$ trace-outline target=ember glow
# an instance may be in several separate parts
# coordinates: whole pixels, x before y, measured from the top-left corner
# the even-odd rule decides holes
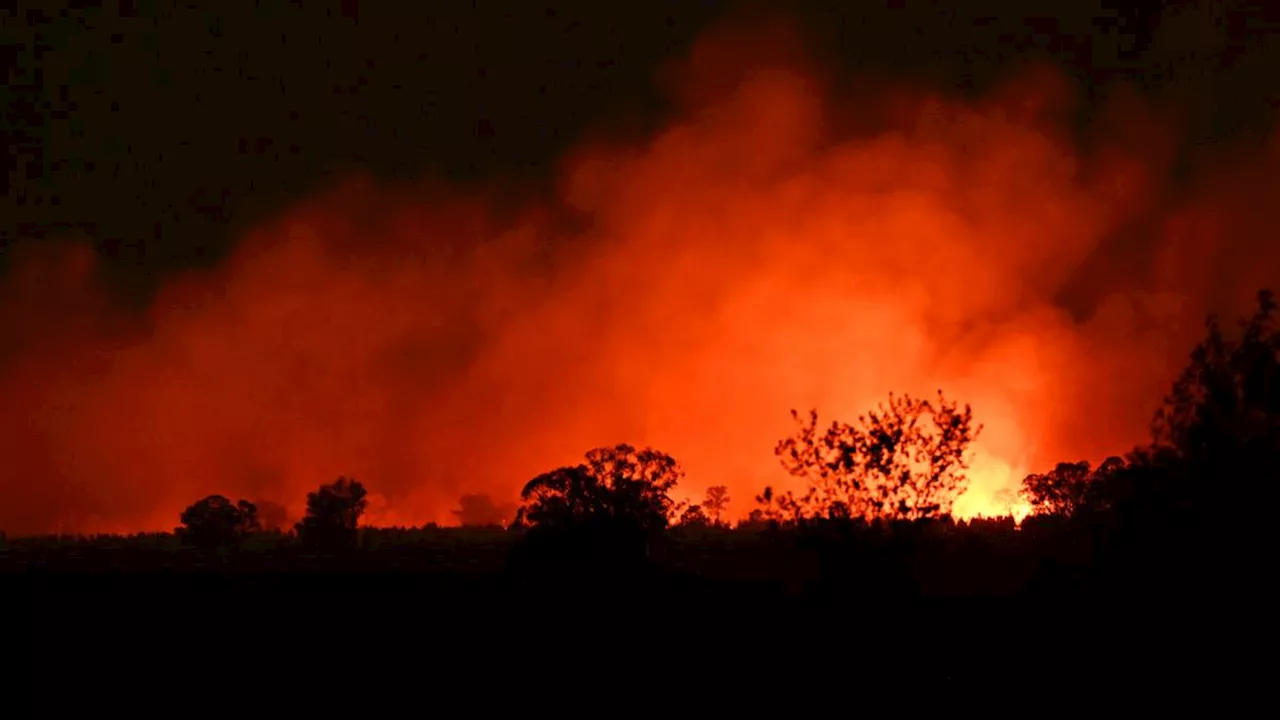
[[[771,450],[793,427],[789,409],[818,408],[821,420],[852,419],[896,391],[971,403],[983,428],[958,516],[1026,514],[1015,493],[1021,477],[1062,460],[1100,460],[1143,439],[1150,416],[1208,311],[1235,307],[1272,279],[1276,250],[1242,251],[1266,224],[1276,175],[1272,156],[1227,157],[1198,184],[1173,194],[1165,181],[1174,132],[1122,91],[1085,149],[1073,141],[1062,118],[1073,90],[1051,70],[1032,68],[989,96],[969,102],[915,86],[865,94],[828,82],[790,39],[713,32],[666,75],[683,110],[665,129],[642,142],[586,142],[564,159],[556,195],[499,214],[485,196],[432,183],[387,184],[360,177],[299,203],[245,236],[223,268],[170,280],[142,317],[108,305],[96,284],[92,254],[83,243],[24,248],[0,290],[3,492],[0,526],[13,532],[166,530],[192,500],[211,493],[278,502],[299,516],[307,491],[342,474],[371,488],[371,524],[452,523],[460,494],[485,492],[506,503],[532,475],[579,459],[589,447],[625,442],[669,451],[687,468],[687,496],[726,484],[739,517],[764,485],[790,486]],[[1130,238],[1136,217],[1146,224],[1143,243]],[[849,116],[859,117],[857,134],[842,129]]]

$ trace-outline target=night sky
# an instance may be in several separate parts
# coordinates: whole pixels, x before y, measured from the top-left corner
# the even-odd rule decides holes
[[[558,155],[589,131],[640,133],[661,120],[665,100],[653,81],[657,71],[707,27],[735,10],[730,2],[657,0],[640,3],[555,2],[362,3],[338,2],[244,2],[221,7],[195,2],[21,3],[3,11],[3,63],[8,70],[2,130],[10,149],[0,244],[80,228],[90,235],[115,272],[140,280],[165,268],[207,263],[221,257],[238,231],[353,168],[396,179],[433,175],[469,181],[502,178],[520,187],[543,179]],[[1030,59],[1060,62],[1093,96],[1122,79],[1156,96],[1176,99],[1189,127],[1185,143],[1269,126],[1276,88],[1251,79],[1280,66],[1272,39],[1278,24],[1256,3],[1211,3],[1226,9],[1196,10],[1196,3],[1176,3],[1162,15],[1155,3],[1096,2],[1008,3],[966,2],[790,3],[829,68],[852,75],[861,68],[888,77],[920,78],[958,93],[977,93]]]

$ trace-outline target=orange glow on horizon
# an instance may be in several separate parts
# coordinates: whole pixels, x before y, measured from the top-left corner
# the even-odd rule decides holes
[[[391,184],[358,177],[293,206],[246,235],[221,268],[170,279],[142,317],[112,306],[95,284],[87,243],[24,248],[0,286],[0,327],[11,340],[0,355],[0,453],[6,458],[0,526],[12,532],[171,530],[184,506],[210,493],[276,502],[301,516],[307,492],[344,474],[370,488],[370,525],[449,524],[464,491],[510,502],[530,476],[578,460],[592,447],[622,442],[669,451],[688,471],[682,497],[699,500],[710,485],[729,486],[732,518],[745,517],[763,486],[795,490],[771,451],[794,428],[788,411],[817,408],[821,421],[851,420],[895,392],[969,402],[983,428],[956,517],[1026,515],[1017,482],[1061,460],[1100,460],[1143,440],[1152,413],[1210,309],[1238,307],[1280,267],[1275,247],[1240,248],[1270,226],[1278,159],[1269,155],[1236,160],[1176,204],[1158,201],[1168,153],[1158,118],[1130,99],[1119,102],[1087,153],[1073,146],[1054,109],[1070,102],[1064,80],[1039,67],[985,98],[963,101],[911,86],[868,98],[824,83],[792,40],[787,52],[760,54],[755,36],[713,32],[678,66],[683,113],[644,143],[586,142],[564,158],[555,195],[500,216],[486,198],[430,182]],[[853,107],[880,124],[875,133],[843,134],[836,119]],[[1126,222],[1158,215],[1153,242],[1124,244]],[[1229,275],[1242,293],[1225,292],[1212,279]],[[1125,141],[1136,129],[1154,140],[1141,146]],[[1119,259],[1144,269],[1121,277]]]

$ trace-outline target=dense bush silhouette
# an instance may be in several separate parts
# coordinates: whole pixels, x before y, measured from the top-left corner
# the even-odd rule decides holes
[[[320,487],[317,491],[308,494],[306,516],[296,526],[296,530],[303,543],[309,546],[333,550],[355,547],[359,519],[368,506],[367,491],[359,481],[340,476],[337,481]]]
[[[831,519],[886,517],[915,520],[949,514],[952,503],[966,489],[967,450],[982,428],[973,426],[971,409],[946,400],[940,390],[936,402],[914,398],[908,395],[890,396],[888,404],[859,417],[856,424],[837,422],[820,431],[816,409],[803,422],[795,410],[791,413],[801,426],[796,435],[782,440],[775,450],[789,474],[807,481],[808,489],[798,497],[790,492],[776,494],[768,487],[757,500],[769,518],[795,521],[802,518],[826,517]]]
[[[498,506],[488,494],[463,494],[459,500],[459,509],[453,510],[452,514],[458,518],[459,524],[465,527],[505,526],[513,519],[516,509],[514,505]]]
[[[180,539],[206,551],[235,546],[249,533],[260,528],[256,505],[242,499],[235,503],[222,495],[211,495],[196,502],[184,510],[180,517],[182,525],[178,532]]]

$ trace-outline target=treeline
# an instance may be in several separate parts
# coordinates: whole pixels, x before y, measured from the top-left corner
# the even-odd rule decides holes
[[[368,492],[360,481],[343,477],[308,494],[305,517],[286,530],[281,507],[261,509],[253,503],[215,495],[196,501],[182,513],[177,533],[89,539],[10,539],[3,560],[10,569],[100,568],[262,570],[325,569],[453,574],[459,577],[501,577],[503,582],[571,582],[628,577],[675,583],[722,582],[755,584],[780,593],[859,593],[861,597],[1043,596],[1114,591],[1122,586],[1166,593],[1222,592],[1252,576],[1231,571],[1260,547],[1280,462],[1280,335],[1275,328],[1275,298],[1259,292],[1257,311],[1232,330],[1210,317],[1205,335],[1153,421],[1150,441],[1098,466],[1072,461],[1026,478],[1020,491],[1034,512],[1018,527],[1011,518],[956,521],[950,506],[965,489],[970,446],[981,431],[968,407],[946,399],[897,396],[852,422],[819,423],[817,412],[796,413],[797,430],[775,448],[782,465],[805,485],[800,493],[763,488],[749,517],[733,524],[727,516],[728,489],[716,486],[697,504],[676,502],[672,495],[685,475],[678,461],[661,451],[622,444],[591,450],[580,463],[541,474],[522,487],[519,505],[502,509],[485,496],[465,495],[457,513],[467,528],[361,528]]]

